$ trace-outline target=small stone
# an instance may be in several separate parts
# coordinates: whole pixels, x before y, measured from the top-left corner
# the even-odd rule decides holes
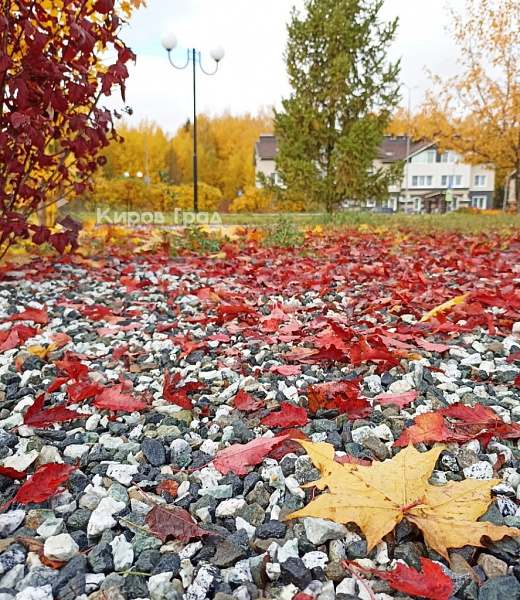
[[[410,382],[406,379],[400,379],[390,384],[388,389],[389,393],[397,395],[404,394],[412,389]]]
[[[312,577],[310,571],[305,565],[302,559],[291,557],[281,564],[280,577],[281,582],[286,585],[291,584],[295,585],[301,590],[305,589],[312,581]]]
[[[174,586],[171,582],[172,576],[172,572],[163,572],[149,577],[147,585],[150,596],[150,600],[178,600],[178,594]]]
[[[38,458],[39,454],[38,450],[32,450],[24,454],[16,454],[12,456],[8,457],[4,459],[3,466],[14,469],[20,472],[26,471],[33,462]]]
[[[36,531],[43,539],[48,539],[49,537],[56,536],[62,532],[64,528],[64,521],[60,518],[56,518],[52,517],[44,521],[43,524],[38,527]]]
[[[286,526],[282,522],[275,520],[270,520],[258,526],[256,530],[256,536],[261,539],[278,538],[284,538],[286,530]]]
[[[391,454],[389,450],[385,444],[380,440],[375,437],[371,436],[364,439],[362,443],[363,447],[369,450],[373,453],[375,457],[382,461],[391,458]]]
[[[65,533],[50,537],[45,541],[44,548],[44,556],[50,560],[61,561],[68,561],[78,554],[79,550],[79,546],[69,534]]]
[[[4,514],[0,514],[0,538],[6,538],[17,529],[24,519],[26,514],[24,510],[18,509]]]
[[[486,480],[493,479],[494,474],[493,467],[489,462],[484,461],[480,461],[472,465],[463,469],[464,477],[479,480]]]
[[[126,571],[131,567],[134,559],[134,552],[132,544],[128,541],[124,535],[120,535],[115,537],[113,541],[110,544],[112,548],[114,567],[114,571]]]
[[[479,600],[502,600],[506,599],[511,600],[516,600],[520,599],[520,584],[514,576],[502,576],[487,580],[481,588],[480,588],[478,596]]]
[[[159,440],[146,437],[141,441],[141,448],[145,456],[145,457],[152,466],[157,467],[161,466],[165,463],[166,459],[164,447],[162,443]]]
[[[220,503],[217,508],[215,513],[218,518],[225,518],[234,517],[238,510],[246,505],[245,499],[231,498]]]
[[[340,563],[336,562],[332,562],[325,566],[324,570],[325,574],[329,580],[336,582],[340,582],[347,577],[347,572],[345,568]]]
[[[123,485],[127,487],[131,484],[133,477],[139,470],[137,465],[117,464],[110,464],[107,469],[107,477],[114,479]]]
[[[113,571],[114,565],[110,545],[103,542],[94,547],[88,555],[88,562],[94,573],[109,573]]]
[[[15,600],[53,600],[52,586],[48,584],[38,588],[30,586],[26,587],[16,595]],[[3,600],[2,596],[0,593],[0,599]],[[14,597],[9,595],[10,599]]]
[[[478,559],[477,564],[482,568],[488,579],[490,579],[502,576],[507,575],[508,568],[507,564],[503,561],[498,559],[491,555],[485,554],[481,554]]]
[[[127,505],[123,502],[119,502],[110,497],[105,497],[101,501],[90,517],[87,529],[87,535],[90,537],[96,537],[102,534],[105,529],[111,529],[116,523],[116,521],[112,515],[124,509]]]
[[[12,569],[15,565],[20,564],[24,564],[26,559],[26,552],[24,548],[19,544],[12,544],[0,557],[0,573],[4,573]]]
[[[156,575],[160,573],[167,572],[171,572],[174,579],[178,575],[180,567],[180,558],[178,554],[174,553],[169,553],[164,555],[159,562],[154,568],[151,575]]]
[[[217,546],[217,550],[211,561],[215,566],[224,568],[233,566],[238,561],[246,558],[247,552],[241,547],[227,540],[221,540]]]
[[[304,524],[306,535],[310,542],[317,546],[322,544],[328,540],[339,539],[343,538],[348,532],[347,528],[342,524],[324,519],[311,517],[306,517],[304,520]]]

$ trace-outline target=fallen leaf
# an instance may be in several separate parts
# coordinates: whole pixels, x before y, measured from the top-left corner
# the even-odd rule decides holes
[[[398,561],[395,569],[391,571],[384,571],[373,569],[368,570],[385,581],[395,589],[401,592],[434,600],[448,600],[453,592],[453,583],[449,576],[444,573],[440,564],[431,560],[420,557],[422,572],[418,572],[415,568],[407,566]]]
[[[2,510],[7,507],[13,502],[16,501],[22,504],[26,504],[34,502],[39,503],[45,501],[53,495],[61,484],[66,481],[71,473],[79,467],[63,464],[48,463],[41,466],[36,471],[18,490],[13,499],[0,508]]]
[[[401,451],[389,461],[375,462],[369,467],[348,464],[340,465],[334,461],[335,452],[332,444],[299,441],[324,477],[305,486],[315,486],[320,490],[329,489],[330,493],[321,494],[306,507],[291,514],[286,518],[315,517],[330,519],[342,523],[356,523],[366,536],[368,552],[404,518],[414,524],[421,530],[428,545],[448,560],[448,548],[458,548],[465,545],[480,546],[482,537],[486,536],[495,541],[501,539],[506,535],[520,536],[520,530],[503,526],[496,526],[488,521],[475,521],[484,514],[492,501],[491,490],[500,481],[495,479],[482,481],[467,479],[461,482],[451,481],[443,486],[432,486],[427,482],[444,446],[439,446],[427,452],[420,453],[411,445]]]
[[[393,404],[398,405],[401,409],[415,400],[420,393],[417,391],[410,391],[405,393],[399,394],[382,393],[374,397],[372,401],[377,401],[382,404],[390,403]]]
[[[301,372],[301,365],[274,365],[270,367],[269,371],[285,376],[290,376],[299,375]]]
[[[122,394],[123,384],[119,384],[108,388],[104,388],[102,392],[98,393],[93,401],[92,405],[100,409],[106,409],[114,411],[122,411],[131,412],[143,410],[148,407],[148,405],[135,398],[131,394]]]
[[[0,466],[0,475],[13,479],[17,479],[20,480],[25,478],[27,474],[26,472],[20,472],[10,467],[6,467]]]
[[[245,412],[253,412],[260,409],[264,407],[264,400],[255,398],[250,394],[241,390],[240,390],[235,397],[234,402],[235,407],[239,410]]]
[[[393,444],[394,447],[404,447],[411,443],[416,444],[427,441],[433,441],[438,442],[447,441],[452,438],[452,432],[445,425],[443,415],[439,412],[431,412],[418,415],[415,419],[415,425],[407,428]]]
[[[176,497],[179,484],[177,481],[171,480],[165,480],[156,487],[156,493],[160,493],[163,491],[167,492],[171,497]]]
[[[307,413],[306,409],[297,407],[289,403],[281,403],[280,406],[281,411],[273,412],[261,420],[261,424],[268,427],[285,427],[304,426],[307,422]]]
[[[40,358],[45,359],[54,351],[59,347],[57,342],[53,342],[46,347],[43,347],[38,345],[27,347],[27,351],[29,354],[38,356]]]
[[[213,462],[214,467],[220,472],[225,475],[230,471],[236,475],[247,475],[249,471],[246,467],[256,465],[262,462],[263,458],[274,448],[290,437],[287,434],[283,436],[268,438],[263,437],[254,439],[246,444],[234,444],[218,452]]]
[[[193,538],[199,538],[206,535],[216,535],[213,533],[205,530],[199,527],[194,521],[189,512],[184,509],[177,508],[173,509],[167,509],[159,506],[155,506],[146,514],[145,521],[153,534],[160,538],[164,545],[169,538],[177,539],[187,543]]]
[[[20,313],[15,314],[10,316],[6,321],[31,321],[38,324],[44,325],[48,324],[49,320],[46,308],[39,309],[33,308],[28,308]]]
[[[43,410],[44,400],[44,395],[42,394],[36,398],[31,406],[27,410],[24,416],[24,424],[36,428],[45,428],[54,423],[69,421],[74,419],[83,418],[88,418],[89,415],[82,414],[75,411],[69,410],[62,406],[53,407],[45,410]]]
[[[463,295],[456,297],[434,308],[428,312],[423,316],[419,322],[420,323],[426,322],[440,313],[445,312],[457,305],[463,303],[470,294],[468,293]]]

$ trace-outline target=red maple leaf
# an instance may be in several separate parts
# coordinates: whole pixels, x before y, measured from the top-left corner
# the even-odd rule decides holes
[[[382,393],[374,397],[372,401],[378,401],[382,404],[386,404],[389,403],[393,404],[398,405],[401,409],[415,400],[420,393],[416,391],[410,391],[405,393],[399,394]]]
[[[92,405],[100,409],[106,409],[114,411],[122,411],[131,412],[143,410],[149,406],[129,394],[123,394],[123,384],[119,384],[108,388],[103,388],[103,391],[97,394],[95,399]]]
[[[218,452],[213,462],[214,467],[224,475],[230,471],[236,475],[247,475],[249,471],[246,467],[256,465],[262,462],[263,458],[268,455],[271,450],[290,437],[284,432],[284,436],[268,438],[257,438],[246,444],[234,444]]]
[[[43,502],[53,495],[61,484],[66,481],[71,473],[79,467],[63,464],[48,463],[41,466],[36,471],[19,489],[13,499],[0,508],[1,511],[15,501],[25,504],[33,502],[38,503]]]
[[[186,396],[186,389],[180,389],[177,385],[181,378],[180,373],[175,373],[173,377],[169,374],[167,368],[164,374],[163,395],[166,400],[183,408],[189,410],[193,408],[192,400]]]
[[[36,428],[45,428],[54,423],[67,421],[79,418],[87,418],[88,415],[82,414],[75,411],[69,410],[62,406],[53,407],[49,409],[43,410],[44,400],[44,396],[43,394],[35,398],[33,405],[29,407],[24,416],[24,424]]]
[[[44,325],[48,324],[49,320],[46,308],[39,309],[33,308],[26,308],[23,312],[12,315],[6,321],[31,321],[38,324]]]
[[[170,538],[177,539],[187,543],[193,538],[199,538],[205,535],[216,535],[199,527],[194,521],[189,512],[182,508],[167,509],[156,505],[147,514],[145,518],[145,522],[153,533],[164,543]]]
[[[402,447],[406,446],[410,443],[416,444],[427,441],[432,442],[438,442],[447,441],[453,438],[453,432],[445,426],[443,415],[439,412],[430,412],[417,416],[414,420],[416,425],[407,428],[393,444],[394,447]]]
[[[235,407],[239,410],[246,412],[253,412],[260,409],[264,407],[264,400],[255,398],[250,394],[241,390],[240,390],[235,397],[234,401]]]
[[[410,595],[419,596],[433,600],[448,600],[451,596],[453,592],[453,583],[449,576],[444,573],[440,564],[425,558],[420,558],[422,569],[422,573],[399,562],[397,564],[395,569],[391,571],[381,571],[374,569],[369,570],[388,583],[395,589]]]
[[[307,423],[307,413],[306,409],[297,407],[289,403],[281,403],[279,412],[272,412],[268,416],[261,420],[261,424],[268,427],[287,427],[302,426]]]

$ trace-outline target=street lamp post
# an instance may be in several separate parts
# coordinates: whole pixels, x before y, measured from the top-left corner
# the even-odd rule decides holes
[[[174,64],[171,55],[171,51],[177,46],[177,38],[173,33],[169,32],[164,35],[161,39],[161,43],[168,53],[168,58],[171,65],[178,70],[182,70],[188,67],[191,62],[193,66],[193,174],[194,196],[193,200],[194,212],[198,213],[198,176],[197,153],[197,123],[196,119],[197,115],[196,110],[196,67],[197,63],[204,74],[211,76],[217,72],[219,63],[224,57],[225,52],[222,46],[218,45],[213,48],[210,53],[216,64],[215,68],[213,72],[208,72],[203,68],[201,60],[201,52],[196,50],[195,48],[187,49],[187,62],[182,66],[178,66]]]

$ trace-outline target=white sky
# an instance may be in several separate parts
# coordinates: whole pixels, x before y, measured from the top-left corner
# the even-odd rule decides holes
[[[168,63],[167,54],[160,44],[160,36],[167,30],[173,31],[178,39],[178,46],[172,54],[178,64],[185,64],[186,48],[194,46],[202,51],[203,65],[211,71],[214,65],[208,50],[217,42],[224,46],[226,54],[215,76],[209,77],[197,70],[197,111],[216,115],[228,110],[234,114],[255,113],[261,106],[280,105],[281,99],[290,93],[283,58],[286,41],[286,28],[292,5],[303,6],[303,0],[147,0],[148,6],[136,12],[122,36],[137,55],[137,64],[129,68],[126,103],[133,108],[134,114],[126,120],[135,126],[143,119],[155,120],[163,129],[172,133],[193,114],[191,66],[183,71],[176,70]],[[412,104],[417,104],[430,84],[425,68],[445,77],[456,73],[457,51],[449,35],[449,14],[444,0],[386,0],[381,15],[386,19],[400,17],[398,35],[390,53],[390,59],[402,58],[401,81],[414,88]],[[105,105],[119,110],[123,105],[118,95],[106,100]],[[462,7],[463,0],[450,0],[450,6],[457,9]]]

